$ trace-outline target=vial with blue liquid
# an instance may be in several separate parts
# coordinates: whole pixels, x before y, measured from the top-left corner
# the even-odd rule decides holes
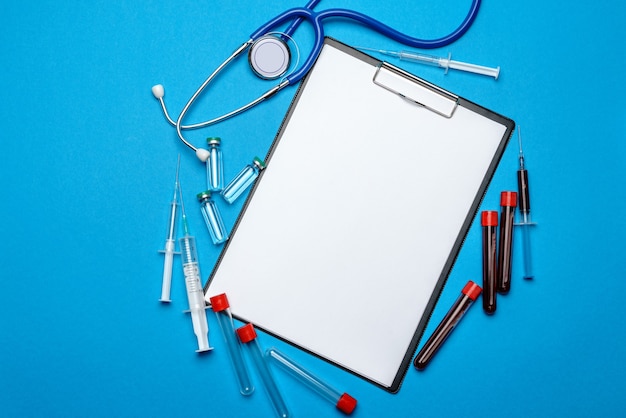
[[[224,224],[216,204],[211,198],[211,191],[207,190],[198,194],[197,197],[201,207],[201,211],[210,235],[214,244],[217,245],[225,242],[228,238]]]
[[[209,191],[214,192],[218,192],[222,190],[224,186],[223,173],[223,160],[221,146],[221,139],[218,137],[207,138],[208,151],[211,151],[206,163],[207,175],[207,186]]]
[[[255,157],[252,163],[247,165],[224,189],[222,192],[223,197],[228,203],[232,204],[254,181],[258,177],[260,173],[266,166],[263,160],[258,157]]]

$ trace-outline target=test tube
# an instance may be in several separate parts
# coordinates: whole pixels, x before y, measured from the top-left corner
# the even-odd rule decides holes
[[[483,211],[481,214],[482,238],[483,283],[483,308],[486,313],[493,314],[496,309],[496,293],[497,241],[497,236],[496,232],[498,223],[498,211]]]
[[[212,240],[215,245],[225,242],[228,238],[224,224],[216,204],[211,198],[211,191],[208,190],[197,194],[197,198],[201,206],[201,211],[206,225]]]
[[[266,356],[281,368],[335,405],[337,409],[346,414],[351,414],[357,405],[357,400],[348,394],[339,392],[309,372],[281,353],[275,348],[271,348],[266,351]]]
[[[216,315],[223,336],[227,344],[228,351],[236,376],[239,387],[240,393],[245,396],[251,395],[254,391],[254,387],[251,382],[245,362],[242,355],[241,346],[237,338],[227,296],[223,293],[210,298],[211,306]]]
[[[253,360],[259,375],[263,381],[266,391],[278,416],[282,418],[289,417],[289,412],[278,387],[265,359],[262,351],[257,339],[257,335],[253,325],[249,323],[239,328],[236,331],[241,342],[243,343]]]
[[[517,204],[517,192],[505,191],[501,193],[500,231],[498,257],[497,290],[501,293],[509,293],[511,284],[511,261],[513,234],[513,227],[515,211]]]
[[[232,204],[252,183],[259,175],[262,170],[266,167],[265,162],[258,157],[255,157],[252,163],[247,165],[224,189],[222,192],[223,197],[228,203]]]
[[[214,192],[220,192],[223,188],[223,160],[221,146],[221,139],[218,137],[207,138],[207,143],[210,155],[206,162],[207,166],[207,186],[209,191]]]
[[[419,370],[423,370],[427,365],[438,350],[464,315],[468,309],[480,294],[482,290],[477,284],[469,280],[463,289],[461,294],[447,313],[434,332],[419,352],[414,361],[414,366]]]
[[[204,352],[214,349],[209,345],[208,332],[208,324],[205,311],[206,307],[203,290],[200,279],[200,273],[195,241],[195,237],[187,234],[179,239],[179,243],[181,251],[182,263],[189,306],[189,311],[191,314],[194,333],[196,336],[198,344],[198,348],[197,352]]]

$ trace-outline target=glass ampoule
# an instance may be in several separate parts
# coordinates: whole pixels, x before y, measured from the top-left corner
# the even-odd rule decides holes
[[[222,192],[224,199],[231,204],[250,186],[259,175],[262,170],[266,167],[264,161],[257,157],[255,157],[252,163],[243,168],[241,172],[226,186]]]
[[[217,137],[207,138],[207,143],[210,154],[206,162],[207,180],[207,187],[210,192],[218,192],[222,190],[224,186],[223,165],[223,159],[221,145],[221,139]]]
[[[201,211],[206,225],[212,240],[215,245],[225,242],[228,238],[224,224],[216,204],[211,198],[211,192],[208,190],[198,194],[197,197],[201,207]]]

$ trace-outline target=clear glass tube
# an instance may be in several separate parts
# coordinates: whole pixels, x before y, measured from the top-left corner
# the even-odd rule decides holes
[[[181,251],[182,264],[189,306],[189,310],[191,314],[194,333],[198,342],[198,352],[213,350],[209,343],[208,334],[209,330],[205,311],[206,307],[203,290],[200,278],[200,272],[196,248],[195,237],[187,235],[179,239],[179,243]]]
[[[206,162],[207,166],[207,188],[212,192],[218,192],[222,190],[224,185],[223,174],[223,160],[221,146],[221,139],[216,137],[212,138],[207,138],[207,143],[210,153],[210,155]]]
[[[282,418],[286,418],[290,416],[289,412],[279,389],[264,357],[260,346],[256,337],[256,333],[252,324],[249,324],[237,329],[237,333],[241,342],[242,342],[248,353],[252,358],[258,373],[262,380],[267,393],[278,416]]]
[[[500,228],[498,256],[497,269],[498,267],[497,278],[497,291],[504,294],[510,291],[511,284],[513,233],[515,211],[517,204],[517,192],[503,191],[501,195]]]
[[[265,163],[259,157],[255,157],[252,163],[243,168],[231,182],[226,186],[222,192],[224,199],[231,204],[251,185],[265,167]]]
[[[254,391],[254,387],[251,382],[247,367],[242,354],[241,345],[237,337],[235,330],[232,316],[229,307],[228,300],[225,293],[210,298],[211,307],[215,313],[223,336],[226,343],[232,366],[233,366],[239,387],[240,393],[245,396],[251,395]]]
[[[206,225],[212,240],[215,245],[225,242],[228,238],[224,224],[217,206],[211,198],[211,192],[207,190],[207,191],[199,193],[197,196],[201,206],[201,211]]]
[[[472,281],[468,281],[460,295],[446,314],[433,333],[424,345],[414,360],[414,366],[419,370],[423,370],[427,366],[441,346],[446,340],[450,334],[482,291],[480,287]]]
[[[273,347],[266,351],[266,357],[268,358],[298,380],[306,385],[327,400],[335,405],[338,409],[347,414],[351,414],[357,404],[356,400],[346,393],[343,393],[335,389],[314,375],[297,364]]]
[[[483,211],[481,214],[482,238],[482,245],[483,285],[483,308],[486,313],[491,314],[495,312],[497,306],[496,302],[497,294],[496,290],[497,284],[497,235],[498,215],[498,211]]]

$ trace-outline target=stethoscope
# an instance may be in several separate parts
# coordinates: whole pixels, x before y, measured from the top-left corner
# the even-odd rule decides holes
[[[201,128],[218,123],[248,110],[288,86],[297,84],[311,69],[320,53],[324,42],[324,30],[321,22],[329,18],[344,18],[356,21],[394,40],[413,48],[433,49],[445,46],[459,39],[470,27],[477,15],[481,0],[473,0],[469,12],[458,28],[448,35],[434,40],[424,40],[408,36],[362,13],[345,9],[329,9],[317,12],[311,9],[321,0],[311,0],[307,6],[288,10],[272,19],[260,27],[250,35],[250,39],[233,52],[202,84],[187,102],[176,121],[171,118],[163,101],[164,89],[162,85],[155,85],[152,89],[153,94],[159,101],[166,118],[176,129],[177,135],[184,144],[196,153],[197,157],[204,162],[209,157],[209,151],[192,145],[182,134],[183,130]],[[182,121],[192,105],[212,80],[236,58],[248,49],[248,61],[254,73],[261,78],[269,80],[281,78],[279,83],[252,101],[230,112],[210,120],[183,126]],[[285,75],[290,66],[291,54],[287,42],[299,24],[306,19],[313,27],[315,35],[314,44],[309,54],[300,67]],[[292,20],[292,23],[285,32],[275,32],[277,27]]]

